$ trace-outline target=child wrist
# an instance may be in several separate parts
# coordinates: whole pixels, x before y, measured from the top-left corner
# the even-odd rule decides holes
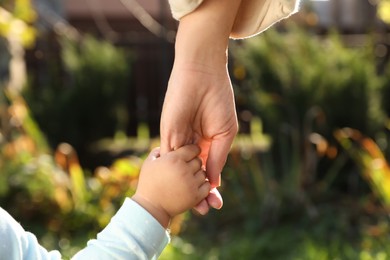
[[[156,205],[151,200],[144,196],[137,193],[133,195],[131,199],[137,203],[147,211],[166,229],[167,229],[169,225],[172,218],[172,217],[163,207]]]

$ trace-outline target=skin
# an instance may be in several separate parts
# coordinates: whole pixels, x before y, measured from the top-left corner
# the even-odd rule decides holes
[[[169,152],[161,157],[159,148],[153,150],[146,159],[141,169],[139,180],[136,192],[132,198],[135,201],[143,207],[156,219],[157,219],[164,228],[168,227],[171,219],[175,216],[184,212],[194,207],[209,194],[211,187],[201,166],[201,161],[198,157],[200,153],[200,148],[195,145],[186,145],[174,151]]]
[[[217,209],[222,207],[222,199],[216,187],[220,186],[220,175],[225,164],[233,140],[237,133],[237,119],[234,101],[234,95],[227,68],[227,51],[229,39],[237,12],[241,2],[240,0],[205,0],[197,9],[180,20],[175,47],[175,59],[166,94],[163,107],[160,130],[161,136],[161,154],[165,154],[186,144],[195,143],[201,147],[201,158],[209,180],[213,189],[210,192],[206,199],[201,201],[194,209],[201,214],[206,214],[210,206]]]

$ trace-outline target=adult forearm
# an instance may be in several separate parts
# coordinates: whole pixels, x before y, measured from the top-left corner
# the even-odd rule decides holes
[[[181,18],[177,35],[175,48],[176,54],[175,59],[175,63],[192,63],[209,66],[216,63],[226,64],[226,52],[228,45],[229,39],[236,16],[241,0],[205,0],[196,10]]]

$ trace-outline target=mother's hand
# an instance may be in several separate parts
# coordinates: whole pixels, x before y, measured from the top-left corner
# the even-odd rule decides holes
[[[193,143],[198,144],[201,148],[201,158],[206,169],[206,173],[213,188],[220,186],[220,174],[224,166],[229,151],[234,138],[237,132],[237,120],[234,101],[234,96],[230,80],[226,66],[222,64],[210,67],[204,65],[192,63],[175,63],[172,72],[165,98],[161,120],[161,152],[162,154],[180,147],[184,145]],[[206,214],[210,206],[218,209],[222,207],[222,199],[217,189],[213,189],[207,198],[207,201],[202,201],[195,209],[201,214]]]
[[[206,200],[201,202],[195,209],[201,214],[206,214],[210,206],[219,209],[222,205],[222,199],[216,187],[220,185],[220,174],[225,163],[230,147],[237,132],[237,120],[234,102],[234,96],[227,68],[227,52],[229,37],[241,0],[204,0],[201,5],[192,12],[181,18],[176,38],[175,51],[175,60],[165,98],[161,120],[161,153],[165,153],[170,150],[175,149],[185,144],[196,143],[202,148],[201,156],[210,182],[213,188]]]

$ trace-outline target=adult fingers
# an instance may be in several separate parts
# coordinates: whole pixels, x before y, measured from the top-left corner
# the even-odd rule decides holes
[[[217,209],[218,209],[222,208],[223,204],[222,196],[221,196],[219,192],[216,188],[212,188],[210,191],[210,192],[206,199],[208,204],[209,205],[214,208]]]
[[[212,187],[216,187],[220,186],[220,175],[225,164],[232,143],[235,136],[229,137],[231,136],[224,136],[223,138],[212,140],[207,160],[206,165],[206,169],[207,175],[212,186]]]
[[[174,150],[176,150],[181,147],[188,144],[191,144],[191,138],[187,137],[187,135],[181,133],[177,133],[173,130],[168,133],[170,134],[161,134],[161,153],[162,155]]]
[[[184,122],[180,122],[184,120],[178,120],[177,117],[180,118],[180,114],[173,118],[172,119],[172,115],[168,116],[169,112],[166,112],[163,108],[163,112],[161,118],[160,130],[161,136],[161,153],[162,155],[174,150],[178,149],[184,145],[191,143],[191,135],[192,133],[189,127],[176,127],[188,123]]]
[[[221,196],[218,190],[215,188],[210,189],[212,186],[210,185],[209,190],[210,190],[209,194],[207,195],[206,199],[202,200],[199,204],[194,207],[193,210],[201,215],[205,215],[208,213],[210,206],[216,209],[218,209],[222,208],[223,204],[223,201]]]
[[[168,135],[161,134],[161,145],[160,143],[161,149],[161,154],[163,155],[175,149],[175,147],[179,147],[182,146],[182,141],[178,139],[176,135],[171,136],[171,134],[166,134]]]
[[[170,149],[170,143],[168,142],[169,141],[163,138],[161,138],[161,142],[160,146],[161,148],[160,152],[162,156],[163,155],[171,151],[173,149]]]
[[[209,206],[208,203],[206,199],[204,199],[198,203],[193,209],[195,212],[201,215],[205,215],[207,214],[209,210]]]

